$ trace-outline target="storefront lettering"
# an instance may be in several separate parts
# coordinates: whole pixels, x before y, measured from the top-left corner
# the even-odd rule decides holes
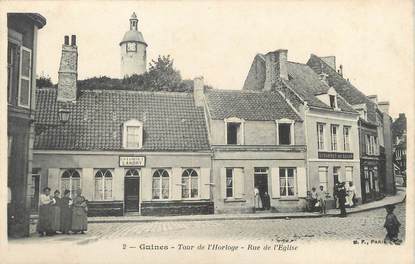
[[[122,167],[141,167],[145,166],[145,157],[143,156],[120,156],[119,159],[119,166]]]
[[[318,158],[321,159],[353,159],[353,153],[348,153],[330,152],[318,152]]]

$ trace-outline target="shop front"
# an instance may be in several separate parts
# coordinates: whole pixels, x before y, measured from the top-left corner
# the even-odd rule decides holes
[[[210,198],[210,164],[211,156],[209,152],[189,153],[147,153],[103,152],[96,153],[90,152],[80,153],[43,151],[37,150],[35,154],[34,166],[41,178],[41,188],[48,186],[54,191],[58,190],[62,193],[67,189],[71,191],[71,197],[75,194],[76,190],[81,189],[88,202],[88,216],[119,216],[131,213],[146,215],[161,215],[206,214],[213,213],[213,204]]]

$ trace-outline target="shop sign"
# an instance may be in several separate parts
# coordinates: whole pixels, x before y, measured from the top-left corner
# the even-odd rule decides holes
[[[318,158],[321,159],[353,159],[353,153],[349,153],[333,152],[318,152]]]
[[[143,156],[120,156],[119,159],[119,166],[122,167],[144,167],[145,165],[145,157]]]

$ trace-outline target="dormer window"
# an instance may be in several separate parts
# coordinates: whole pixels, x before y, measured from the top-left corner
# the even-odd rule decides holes
[[[277,145],[294,145],[294,121],[289,119],[278,119],[280,120],[276,120],[277,132]]]
[[[123,147],[126,149],[139,149],[142,147],[143,137],[143,123],[137,120],[130,120],[126,122],[125,122],[123,126]]]
[[[229,145],[243,145],[244,143],[244,121],[245,120],[234,117],[230,118],[228,118],[224,120],[225,124],[225,136],[226,144]]]
[[[336,108],[337,104],[336,106],[336,96],[334,95],[329,95],[330,105],[330,107],[335,108]]]

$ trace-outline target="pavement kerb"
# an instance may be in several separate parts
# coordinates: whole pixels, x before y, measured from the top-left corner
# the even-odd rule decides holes
[[[195,215],[194,217],[185,218],[165,217],[147,219],[133,218],[123,218],[122,216],[116,219],[113,218],[109,219],[88,219],[88,223],[128,223],[141,222],[145,223],[150,222],[168,222],[175,221],[179,222],[196,221],[212,221],[235,220],[247,220],[270,219],[288,219],[286,220],[297,218],[311,218],[330,217],[334,217],[338,215],[338,209],[336,213],[328,213],[324,215],[320,214],[310,213],[292,213],[290,214],[276,213],[273,215],[269,215],[273,213],[271,213],[266,215],[256,214],[236,216],[228,216],[225,214],[222,216],[209,217],[207,216],[199,217]],[[394,205],[399,204],[404,202],[406,198],[406,192],[399,201],[395,201],[387,203],[382,203],[378,205],[370,207],[364,208],[358,208],[352,211],[348,211],[348,214],[358,213],[377,209],[382,208],[386,205]]]

